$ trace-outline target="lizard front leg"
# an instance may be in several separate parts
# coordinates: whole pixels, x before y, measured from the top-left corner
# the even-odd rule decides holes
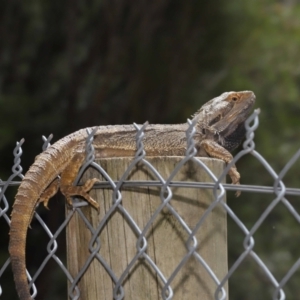
[[[205,150],[207,154],[211,157],[216,158],[223,160],[227,164],[231,162],[233,158],[233,157],[230,152],[216,142],[212,140],[205,139],[200,143],[200,147]],[[228,174],[231,179],[233,184],[239,185],[240,183],[240,175],[235,165],[234,165],[229,169]],[[241,192],[237,190],[236,194],[237,198],[239,196]]]

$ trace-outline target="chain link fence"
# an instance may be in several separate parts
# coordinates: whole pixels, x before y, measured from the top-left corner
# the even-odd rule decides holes
[[[286,266],[284,277],[276,278],[271,269],[255,250],[255,234],[279,203],[285,206],[291,218],[300,224],[300,216],[295,207],[286,197],[300,195],[300,188],[287,188],[283,181],[285,175],[298,159],[300,155],[300,149],[290,160],[278,175],[263,157],[255,150],[254,133],[259,123],[259,110],[255,110],[245,123],[247,133],[242,150],[236,154],[231,164],[226,167],[220,176],[216,177],[212,171],[197,157],[193,137],[195,130],[193,121],[188,120],[189,126],[187,133],[187,148],[185,157],[181,159],[167,178],[163,178],[157,170],[147,159],[143,146],[144,131],[147,125],[139,126],[134,124],[137,131],[137,152],[127,169],[118,181],[114,181],[106,171],[98,164],[94,162],[93,132],[89,132],[87,140],[87,158],[75,182],[77,185],[87,167],[92,166],[106,181],[95,185],[95,189],[112,189],[112,204],[98,225],[94,227],[82,211],[82,207],[87,206],[86,202],[76,198],[74,200],[73,209],[67,211],[65,219],[55,231],[51,231],[39,212],[35,212],[35,218],[49,238],[46,248],[47,253],[39,267],[28,275],[33,298],[38,299],[39,292],[35,284],[50,260],[54,261],[68,283],[68,299],[80,299],[80,291],[78,284],[93,260],[98,260],[113,282],[113,299],[127,299],[124,290],[124,283],[136,262],[142,259],[161,281],[160,299],[173,299],[174,295],[173,281],[189,259],[193,257],[214,282],[215,286],[215,299],[228,299],[226,284],[231,281],[234,274],[244,261],[250,257],[256,264],[265,281],[273,287],[269,291],[269,299],[286,299],[285,288],[290,279],[299,271],[300,263],[300,255],[291,266]],[[230,264],[227,274],[221,278],[217,276],[209,264],[197,250],[197,245],[202,242],[196,238],[196,234],[209,216],[217,206],[226,212],[228,219],[236,225],[243,234],[244,238],[241,250],[235,261]],[[178,263],[177,267],[172,271],[170,276],[165,275],[147,251],[148,242],[146,237],[154,221],[163,210],[167,210],[178,222],[189,237],[185,240],[186,250],[185,254]],[[135,255],[125,269],[118,275],[99,252],[102,245],[99,241],[99,236],[116,210],[121,212],[123,217],[130,226],[136,238],[137,247]],[[73,277],[69,271],[63,258],[58,255],[58,237],[65,233],[65,229],[75,214],[81,219],[90,232],[91,238],[88,247],[89,255],[78,273]],[[126,201],[122,194],[122,187],[159,187],[161,204],[154,211],[145,226],[141,228],[122,203]],[[184,188],[207,189],[212,191],[213,200],[204,213],[200,215],[195,226],[191,227],[173,207],[173,188]],[[235,185],[223,183],[229,168],[245,155],[251,155],[262,164],[273,179],[273,186]],[[238,190],[243,194],[250,192],[254,195],[263,194],[270,194],[272,199],[251,227],[247,226],[238,216],[225,201],[225,192]],[[0,218],[9,230],[10,220],[9,214],[14,199],[7,199],[8,189],[21,183],[17,180],[23,178],[21,165],[22,145],[25,140],[20,140],[14,150],[14,163],[11,176],[5,181],[0,182],[1,191],[0,196]],[[188,161],[192,161],[211,178],[211,183],[174,181],[174,178],[179,171]],[[128,175],[139,164],[150,170],[154,175],[155,180],[139,181],[128,180]],[[2,284],[2,279],[10,270],[10,262],[8,258],[1,260],[0,271],[0,296],[5,294],[6,285]],[[43,150],[49,146],[52,136],[44,139]],[[253,290],[254,297],[243,297],[243,299],[259,299]],[[294,294],[293,299],[297,299],[298,295]],[[251,286],[251,281],[244,284]],[[8,242],[7,235],[3,241]],[[42,247],[36,243],[36,248]],[[28,237],[32,234],[29,229]],[[228,232],[229,239],[232,233]],[[251,205],[250,202],[243,205]]]

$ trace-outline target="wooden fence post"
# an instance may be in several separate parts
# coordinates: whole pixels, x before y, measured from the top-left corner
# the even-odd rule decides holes
[[[168,209],[164,208],[154,221],[146,235],[148,244],[146,252],[160,269],[167,280],[187,252],[185,244],[189,236],[179,222]],[[118,279],[137,252],[136,248],[137,238],[131,224],[127,222],[122,213],[117,209],[111,216],[100,234],[101,247],[99,253],[105,260]],[[208,217],[197,232],[198,252],[215,273],[220,281],[228,271],[227,258],[227,226],[225,210],[218,205]],[[192,256],[181,269],[174,279],[171,284],[174,294],[173,299],[194,299],[209,300],[214,299],[216,285],[212,279],[200,263]],[[124,300],[147,299],[162,299],[161,291],[163,284],[160,278],[145,259],[139,259],[132,268],[122,284],[125,292]],[[122,204],[142,230],[161,203],[160,194],[160,188],[156,187],[122,188]],[[212,191],[207,189],[179,188],[172,188],[173,197],[170,203],[188,225],[192,229],[213,200]],[[90,255],[88,248],[92,234],[76,212],[67,228],[67,255],[68,267],[73,277],[75,277]],[[114,284],[110,276],[98,260],[94,259],[78,284],[81,293],[80,300],[100,300],[113,299],[113,290]],[[100,215],[91,207],[82,208],[83,212],[95,229],[112,205],[112,191],[108,189],[94,189],[89,194],[100,204]],[[97,161],[114,180],[119,180],[133,158],[108,158]],[[189,161],[175,177],[174,181],[190,181],[211,182],[210,178],[202,168]],[[146,159],[156,168],[163,178],[167,178],[181,158],[177,157],[150,157]],[[145,166],[141,165],[130,174],[128,180],[157,180],[152,173]],[[223,161],[208,158],[200,158],[213,171],[216,176],[220,175],[224,167]],[[85,174],[86,178],[99,177],[95,170],[90,168]]]

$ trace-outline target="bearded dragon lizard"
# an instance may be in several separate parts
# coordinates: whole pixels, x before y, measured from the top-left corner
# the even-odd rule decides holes
[[[98,179],[89,179],[83,186],[73,186],[72,184],[85,158],[85,144],[87,136],[86,130],[82,129],[67,136],[58,141],[36,157],[35,161],[26,174],[18,190],[13,207],[11,219],[9,250],[16,288],[20,299],[25,300],[31,299],[26,273],[25,258],[25,249],[27,230],[29,226],[37,204],[41,202],[47,207],[49,199],[60,189],[69,204],[72,204],[71,196],[80,195],[99,211],[99,205],[87,194]],[[194,116],[197,122],[195,127],[196,131],[194,138],[198,156],[208,156],[220,159],[228,164],[232,159],[230,152],[240,144],[245,135],[244,123],[250,112],[255,102],[255,94],[249,90],[240,92],[226,92],[204,104]],[[177,124],[175,125],[148,125],[145,131],[144,146],[147,156],[184,156],[186,148],[186,139],[185,132],[188,128],[188,124]],[[117,157],[134,156],[136,148],[136,142],[135,138],[136,130],[130,125],[118,125],[114,126],[101,126],[96,130],[93,143],[96,157]],[[232,180],[233,184],[239,184],[240,176],[234,164],[228,173]]]

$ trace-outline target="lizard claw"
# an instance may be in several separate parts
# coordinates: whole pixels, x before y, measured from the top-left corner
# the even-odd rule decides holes
[[[239,190],[237,190],[235,194],[236,197],[239,197],[241,195],[241,191]],[[237,185],[241,184],[239,183],[239,182],[235,184]]]
[[[240,175],[236,168],[237,167],[232,167],[229,171],[228,173],[232,181],[232,184],[236,185],[240,185]],[[241,191],[239,190],[237,190],[235,194],[236,197],[239,197],[241,195]]]

